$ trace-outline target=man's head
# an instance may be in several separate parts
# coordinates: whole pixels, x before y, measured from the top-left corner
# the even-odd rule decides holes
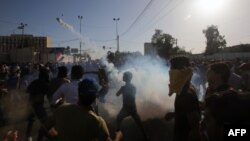
[[[39,70],[39,78],[40,80],[49,81],[49,69],[45,67],[41,67]]]
[[[189,67],[191,67],[191,64],[188,58],[183,56],[178,56],[180,57],[175,57],[170,60],[171,65],[171,69],[183,69]]]
[[[84,71],[83,67],[79,65],[74,65],[71,70],[71,79],[74,80],[78,80],[82,78]]]
[[[188,58],[183,56],[179,56],[179,57],[172,58],[170,61],[171,65],[171,68],[169,72],[170,79],[169,90],[169,95],[171,96],[173,93],[180,94],[184,87],[184,86],[188,86],[192,77],[192,70],[191,65]]]
[[[78,85],[78,92],[79,100],[79,104],[85,106],[89,106],[95,101],[98,91],[98,86],[93,80],[89,79],[85,79],[81,81]]]
[[[131,82],[132,78],[133,77],[131,72],[127,71],[128,72],[124,72],[123,77],[123,81],[126,82]]]
[[[15,65],[14,65],[10,67],[10,75],[16,75],[20,73],[20,69],[19,66]]]
[[[58,73],[57,77],[59,78],[63,78],[67,77],[68,70],[67,67],[63,66],[59,67],[58,68]]]
[[[213,63],[215,64],[211,64],[208,70],[207,74],[208,84],[210,88],[215,89],[220,86],[224,84],[227,84],[230,76],[230,70],[228,66],[226,65],[228,64],[222,63]]]

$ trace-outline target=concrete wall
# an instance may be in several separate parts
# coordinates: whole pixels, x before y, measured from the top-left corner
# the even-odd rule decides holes
[[[0,63],[5,63],[10,61],[10,57],[9,54],[5,53],[1,53],[0,56]]]
[[[10,54],[9,60],[6,59],[6,55],[5,57],[3,62],[13,62],[24,63],[28,62],[33,63],[42,63],[53,62],[51,63],[60,62],[71,62],[78,61],[77,57],[75,57],[71,55],[64,55],[62,54],[60,58],[56,58],[56,53],[47,53],[46,50],[41,50],[41,54],[40,56],[38,52],[34,52],[33,53],[32,48],[20,48],[22,49],[12,50],[11,50],[9,54]],[[1,54],[0,56],[0,62],[1,60]]]
[[[32,62],[36,59],[34,57],[36,56],[32,56],[32,52],[31,48],[23,48],[19,49],[11,50],[9,56],[10,54],[10,62]]]
[[[215,60],[219,59],[230,60],[234,60],[236,58],[246,59],[250,59],[250,52],[240,52],[238,53],[217,53],[212,55],[208,55],[196,54],[190,56],[190,58],[195,59],[204,59]]]
[[[57,62],[63,62],[65,63],[72,62],[70,63],[74,62],[74,56],[70,55],[62,55],[62,56],[61,60],[60,57],[57,61],[56,54],[52,53],[49,54],[43,54],[41,57],[41,59],[43,63],[50,62],[54,63]]]

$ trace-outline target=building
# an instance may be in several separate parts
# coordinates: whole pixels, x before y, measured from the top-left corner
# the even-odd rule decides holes
[[[46,48],[51,46],[51,41],[49,37],[42,37],[38,36],[38,37],[32,35],[24,34],[25,35],[19,34],[12,34],[9,36],[0,36],[0,52],[2,53],[6,53],[13,49],[20,48],[31,47],[42,48]]]
[[[25,48],[29,48],[30,51],[35,54],[42,54],[46,48],[51,46],[51,39],[48,37],[35,36],[26,34],[12,34],[9,36],[0,36],[0,61],[3,62],[18,62],[19,54],[18,50]],[[24,52],[22,57],[30,58],[30,56],[27,56],[25,52]]]
[[[199,54],[195,54],[189,55],[187,56],[191,58],[189,59],[196,60],[236,60],[234,59],[239,58],[243,60],[250,60],[250,52],[227,52],[223,53],[216,53],[209,55]]]
[[[41,54],[40,52],[35,52],[31,49],[33,48],[19,48],[15,50],[11,50],[9,54],[10,58],[11,58],[10,61],[12,62],[25,63],[29,62],[30,63],[45,63],[49,62],[53,63],[60,62],[74,62],[79,61],[79,57],[72,55],[69,52],[68,54],[67,48],[61,47],[50,47],[48,48],[44,48],[41,50]],[[16,52],[18,52],[18,55],[16,55]]]

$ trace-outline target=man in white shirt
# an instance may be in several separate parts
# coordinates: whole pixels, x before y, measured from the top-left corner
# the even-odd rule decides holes
[[[78,84],[80,81],[83,75],[84,71],[83,67],[79,65],[76,65],[72,67],[71,72],[71,81],[70,83],[66,83],[60,86],[54,94],[53,93],[52,103],[56,103],[57,100],[61,98],[62,98],[64,102],[69,103],[75,103],[75,105],[78,101]]]
[[[79,101],[77,104],[65,104],[60,107],[55,111],[46,124],[44,124],[45,128],[49,129],[48,133],[52,138],[54,137],[60,141],[94,141],[120,141],[123,135],[121,131],[116,132],[115,140],[112,140],[110,136],[109,130],[105,121],[102,117],[93,112],[93,108],[91,105],[95,102],[98,92],[98,86],[93,80],[89,79],[85,79],[79,83],[78,93]]]

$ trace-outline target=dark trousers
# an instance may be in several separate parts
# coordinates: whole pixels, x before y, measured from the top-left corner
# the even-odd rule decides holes
[[[26,133],[26,137],[30,137],[31,136],[32,128],[33,125],[35,121],[35,117],[37,117],[39,120],[41,124],[41,128],[39,131],[38,139],[38,141],[40,137],[41,139],[40,135],[41,137],[40,131],[44,130],[42,128],[44,127],[43,124],[44,122],[47,118],[47,114],[45,109],[42,104],[37,104],[39,105],[32,105],[32,107],[33,109],[28,118],[28,123]]]
[[[0,105],[0,127],[5,126],[6,123],[6,119],[4,117],[5,117],[3,110],[1,109],[1,105]],[[0,103],[1,104],[1,103]]]
[[[129,116],[133,116],[132,117],[135,121],[137,125],[140,129],[145,139],[146,137],[147,139],[146,133],[143,127],[142,122],[138,114],[136,109],[134,108],[130,109],[122,108],[117,117],[117,126],[116,130],[119,131],[121,126],[122,120],[127,117]]]

